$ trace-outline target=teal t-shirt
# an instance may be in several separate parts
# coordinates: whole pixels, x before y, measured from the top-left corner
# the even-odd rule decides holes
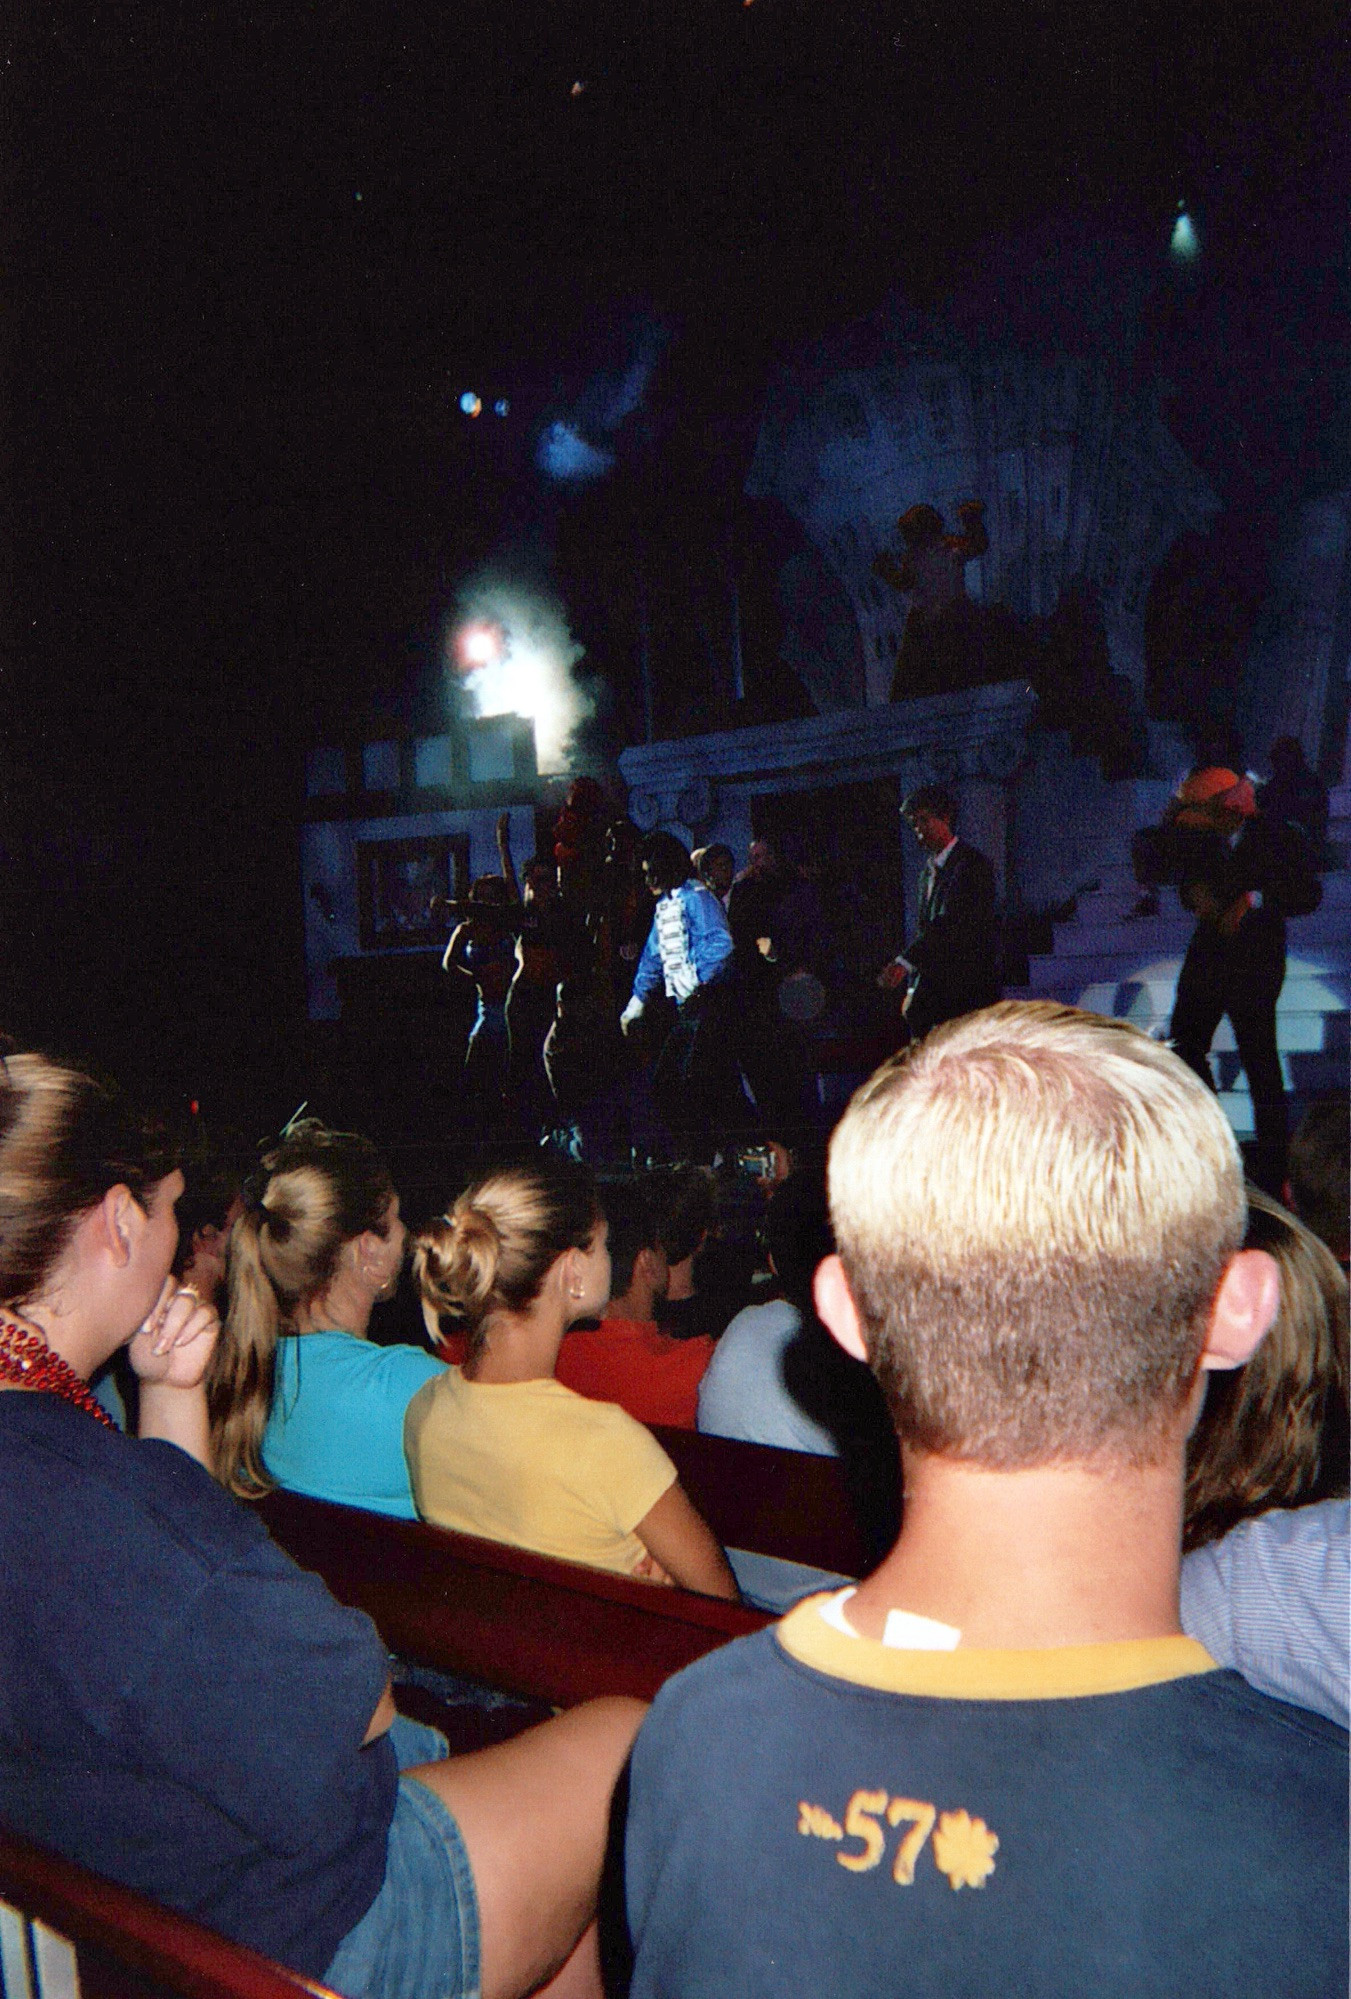
[[[265,1466],[281,1487],[310,1496],[402,1518],[417,1518],[403,1448],[403,1422],[408,1403],[423,1384],[443,1371],[443,1364],[427,1351],[409,1346],[380,1347],[343,1331],[287,1336],[278,1341],[272,1409],[262,1444]]]

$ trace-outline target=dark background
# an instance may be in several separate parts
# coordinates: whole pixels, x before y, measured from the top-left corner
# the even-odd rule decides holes
[[[230,1109],[246,1084],[284,1115],[302,1050],[297,826],[303,746],[351,718],[436,712],[436,636],[462,576],[505,543],[549,569],[601,686],[611,747],[638,734],[626,553],[635,532],[658,537],[696,578],[734,530],[766,376],[779,360],[896,296],[925,311],[1024,257],[1155,261],[1133,364],[1157,380],[1176,433],[1224,498],[1233,562],[1255,575],[1280,518],[1301,495],[1348,479],[1346,9],[1043,1],[1001,8],[819,0],[487,5],[46,5],[20,0],[3,32],[3,651],[0,655],[0,1013],[22,1036],[90,1051],[123,1072]],[[548,488],[532,465],[539,428],[623,367],[647,329],[661,348],[643,403],[614,435],[615,473],[584,492]],[[750,694],[768,713],[792,703],[768,628],[751,631]],[[1203,255],[1186,280],[1168,277],[1165,244],[1180,199],[1196,219]],[[508,420],[466,422],[456,399],[466,385],[512,401]]]

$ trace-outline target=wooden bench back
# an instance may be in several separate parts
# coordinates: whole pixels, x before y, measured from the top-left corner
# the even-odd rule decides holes
[[[604,1693],[651,1698],[668,1677],[712,1649],[769,1621],[763,1614],[718,1600],[642,1582],[427,1526],[276,1491],[261,1502],[261,1513],[273,1537],[300,1565],[319,1574],[337,1599],[370,1615],[389,1649],[421,1664],[474,1678],[510,1692],[565,1707]]]
[[[326,1989],[174,1912],[0,1828],[0,1951],[5,1999],[312,1999]]]
[[[724,1546],[748,1549],[857,1578],[868,1568],[864,1539],[840,1460],[664,1426],[653,1431],[674,1462],[685,1490]]]

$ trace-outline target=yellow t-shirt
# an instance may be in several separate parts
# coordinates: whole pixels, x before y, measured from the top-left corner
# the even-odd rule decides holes
[[[552,1378],[513,1383],[467,1381],[459,1367],[451,1366],[415,1394],[405,1414],[404,1441],[418,1514],[435,1525],[629,1575],[646,1552],[633,1530],[676,1480],[675,1466],[650,1432],[617,1405],[585,1399]]]

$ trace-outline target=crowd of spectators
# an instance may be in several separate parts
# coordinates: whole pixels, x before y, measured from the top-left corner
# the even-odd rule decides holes
[[[195,1128],[186,1147],[93,1078],[39,1054],[10,1053],[0,1083],[0,1388],[0,1600],[0,1819],[358,1998],[600,1989],[595,1905],[615,1786],[639,1727],[624,1852],[635,1993],[900,1985],[949,1992],[987,1977],[1021,1991],[1330,1991],[1344,1984],[1349,1581],[1345,1099],[1314,1106],[1294,1140],[1287,1206],[1243,1183],[1238,1148],[1213,1094],[1175,1054],[1123,1024],[1047,1004],[999,1004],[938,1026],[875,1071],[828,1140],[802,1121],[706,1162],[593,1168],[548,1146],[461,1174],[435,1212],[404,1215],[389,1166],[369,1140],[299,1117],[257,1150]],[[697,1512],[654,1425],[838,1458],[872,1565],[861,1579],[803,1575],[787,1620],[682,1674],[655,1703],[591,1702],[498,1748],[462,1758],[392,1712],[383,1646],[270,1543],[251,1502],[277,1487],[716,1597],[755,1594],[755,1570]],[[657,1093],[708,1123],[739,1043],[737,1012],[689,1006],[709,984],[700,923],[733,967],[743,918],[757,966],[777,920],[760,878],[673,848],[645,854],[655,908],[620,1016],[639,1025],[661,979],[676,989]],[[489,978],[464,918],[447,954],[482,979],[478,1028],[506,1088],[553,1089],[544,1007]],[[693,881],[709,908],[666,949],[660,909]],[[531,1018],[529,1062],[493,1019]]]

